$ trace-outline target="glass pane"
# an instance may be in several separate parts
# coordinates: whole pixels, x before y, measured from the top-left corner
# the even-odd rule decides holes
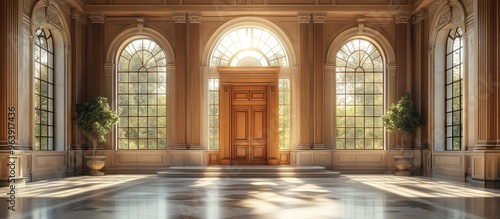
[[[461,28],[451,29],[448,36],[446,56],[446,84],[447,82],[446,91],[446,134],[447,138],[446,145],[446,150],[461,150],[462,140],[462,100],[463,90],[462,86],[463,82],[463,63],[462,59],[463,55],[463,39],[461,33]]]
[[[128,44],[122,52],[119,61],[118,76],[119,74],[118,94],[118,106],[120,117],[120,136],[121,142],[118,149],[157,149],[159,144],[157,139],[160,134],[157,128],[158,126],[166,127],[166,104],[168,104],[166,96],[166,82],[167,81],[165,52],[154,41],[147,39],[137,39]],[[161,148],[166,148],[166,139],[161,144]],[[162,129],[164,137],[166,137],[166,129]],[[128,129],[128,135],[124,132]],[[141,138],[139,141],[135,138]]]
[[[268,31],[259,27],[241,27],[225,34],[216,46],[211,57],[211,65],[220,66],[228,65],[235,66],[246,62],[240,60],[250,60],[249,57],[253,60],[254,65],[269,66],[288,66],[286,55],[286,53],[278,38]],[[227,60],[233,60],[230,62]]]
[[[363,39],[353,39],[345,44],[337,53],[336,84],[336,122],[337,130],[336,137],[337,149],[383,149],[383,125],[380,117],[384,112],[384,65],[380,53],[372,43]]]

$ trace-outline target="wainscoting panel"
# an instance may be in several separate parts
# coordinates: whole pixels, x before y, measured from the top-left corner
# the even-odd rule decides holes
[[[166,150],[151,150],[129,151],[121,151],[108,150],[104,151],[99,151],[99,155],[106,155],[106,164],[104,168],[105,173],[128,173],[137,174],[135,173],[153,174],[159,171],[168,169],[168,154]]]
[[[60,178],[64,177],[68,175],[68,167],[67,152],[61,151],[37,151],[32,154],[32,174],[31,176],[33,181],[56,178]]]
[[[9,158],[9,154],[5,153],[6,154],[0,154],[0,186],[7,186],[10,174],[10,163],[11,159],[15,164],[14,167],[15,173],[14,177],[17,179],[25,178],[29,178],[30,176],[30,170],[29,165],[30,167],[31,159],[30,154],[18,153],[15,154],[10,156],[12,158]]]
[[[385,173],[390,172],[388,169],[388,151],[365,151],[343,150],[334,150],[332,152],[333,170],[338,171],[342,173]]]
[[[322,166],[328,169],[332,169],[332,164],[331,155],[332,151],[330,150],[299,150],[295,151],[292,151],[290,155],[292,159],[291,160],[291,165],[304,166]]]
[[[207,161],[208,153],[209,152],[202,150],[170,150],[168,154],[169,158],[170,161],[169,166],[204,166],[208,164],[208,159]]]
[[[440,152],[433,152],[432,160],[433,166],[433,176],[439,178],[452,180],[459,181],[464,181],[466,174],[466,163],[465,156],[463,152],[450,152],[452,151]]]
[[[499,170],[500,164],[500,153],[486,153],[485,158],[486,156],[485,170],[486,168],[486,180],[493,180],[497,181],[500,180],[500,168]]]

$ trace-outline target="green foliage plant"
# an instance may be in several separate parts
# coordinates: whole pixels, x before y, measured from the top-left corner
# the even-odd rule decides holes
[[[118,117],[116,113],[111,110],[105,97],[97,97],[93,96],[87,101],[82,103],[76,104],[76,115],[73,120],[81,131],[82,130],[92,141],[93,150],[92,156],[96,156],[97,145],[97,141],[102,142],[106,142],[105,135],[111,130],[113,125],[117,123]]]
[[[421,115],[416,109],[411,99],[411,95],[407,92],[398,102],[397,104],[392,103],[388,109],[385,115],[382,116],[383,124],[388,131],[399,131],[402,135],[402,143],[409,136],[414,136],[416,133],[418,128],[422,127],[422,122]],[[404,146],[403,144],[401,147],[401,155],[403,154]]]

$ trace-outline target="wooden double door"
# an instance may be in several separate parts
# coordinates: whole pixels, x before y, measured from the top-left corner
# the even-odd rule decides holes
[[[220,133],[219,137],[220,151],[218,155],[209,157],[216,157],[217,164],[230,165],[263,165],[268,164],[275,165],[279,164],[278,158],[278,92],[277,88],[279,67],[246,68],[220,67],[218,69],[220,76],[219,102],[220,116]]]
[[[255,165],[262,164],[267,164],[267,152],[268,148],[267,127],[267,86],[255,86],[244,85],[240,86],[232,86],[231,117],[231,156],[232,164],[241,164],[239,165],[251,164]]]

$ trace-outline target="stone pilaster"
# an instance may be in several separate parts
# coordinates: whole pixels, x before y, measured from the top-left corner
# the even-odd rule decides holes
[[[497,0],[477,0],[477,34],[478,38],[477,42],[478,54],[478,84],[478,139],[474,150],[500,150],[500,66],[499,62],[500,56],[500,40],[498,37],[500,30],[499,24],[500,20],[500,15],[498,14],[499,4]]]
[[[91,24],[87,26],[88,28],[89,36],[87,45],[92,45],[86,47],[88,56],[87,63],[87,73],[85,78],[87,95],[92,94],[98,96],[105,95],[104,92],[104,26],[105,18],[104,14],[100,13],[93,13],[88,15],[89,20],[90,18]]]
[[[84,80],[84,73],[86,69],[85,62],[85,55],[86,49],[85,45],[86,37],[86,26],[88,22],[87,14],[84,13],[76,8],[72,8],[70,13],[71,17],[70,33],[71,37],[71,45],[72,51],[70,59],[71,59],[71,91],[69,103],[71,107],[69,111],[69,118],[73,117],[74,107],[76,104],[82,102],[85,91]],[[81,148],[81,144],[84,140],[83,133],[79,132],[75,124],[71,122],[71,130],[68,136],[68,142],[70,142],[72,149]]]
[[[174,26],[175,34],[175,49],[176,57],[175,70],[176,68],[175,77],[175,87],[176,85],[175,94],[175,109],[176,139],[174,149],[187,149],[188,146],[187,141],[187,93],[187,46],[187,18],[186,13],[182,12],[173,13]]]
[[[500,187],[500,83],[500,65],[498,61],[500,58],[500,40],[498,36],[500,33],[500,16],[498,12],[500,9],[500,3],[496,0],[479,0],[474,2],[475,6],[476,27],[477,47],[477,72],[470,72],[477,75],[477,110],[476,114],[477,118],[476,128],[477,138],[476,144],[472,147],[473,151],[470,153],[471,161],[471,183],[477,184],[488,187]]]
[[[187,111],[188,115],[187,120],[187,132],[188,140],[187,145],[189,149],[202,149],[200,144],[201,124],[200,116],[201,114],[201,76],[200,69],[201,61],[200,53],[201,51],[200,44],[201,39],[200,34],[201,13],[189,13],[187,18],[188,22],[188,28],[187,57],[189,57],[189,65],[187,65],[187,77],[188,81],[187,98],[188,96]]]
[[[298,85],[299,101],[300,102],[299,107],[300,122],[299,127],[299,142],[298,149],[302,150],[307,149],[311,149],[313,146],[313,132],[314,130],[312,118],[311,95],[311,83],[312,77],[311,73],[312,49],[311,36],[310,32],[311,28],[311,13],[298,13],[298,19],[300,36],[300,40],[299,44],[300,48],[299,65],[299,81]]]
[[[411,39],[411,23],[412,13],[408,12],[403,12],[395,15],[396,35],[396,67],[397,65],[396,74],[396,93],[395,97],[397,102],[406,92],[412,92],[412,59],[411,46],[412,48]],[[401,139],[398,133],[396,132],[396,137],[395,144],[401,144]]]
[[[396,34],[396,38],[397,76],[397,99],[401,98],[406,91],[411,91],[411,52],[411,22],[412,14],[408,12],[400,13],[395,15]]]
[[[313,144],[313,149],[325,149],[324,140],[324,74],[325,52],[324,54],[325,42],[325,29],[326,16],[327,18],[325,11],[320,13],[312,13],[313,21],[313,74],[312,72],[313,80],[313,90],[311,98],[313,101],[312,105],[314,109],[312,114],[314,123],[313,136],[314,139]]]
[[[428,108],[429,106],[429,97],[428,93],[429,89],[428,83],[429,79],[428,62],[429,53],[428,49],[429,41],[429,32],[428,9],[422,8],[414,13],[412,17],[413,37],[413,53],[412,72],[413,70],[412,79],[412,86],[413,88],[411,92],[417,107],[421,113],[424,124],[430,124]],[[428,145],[430,137],[429,126],[423,126],[418,132],[415,141],[416,148],[426,148]]]
[[[0,21],[2,25],[2,34],[0,34],[0,45],[2,49],[0,49],[0,128],[0,150],[8,150],[8,119],[7,121],[10,106],[18,109],[18,85],[19,51],[19,15],[18,11],[19,7],[19,0],[2,0],[0,4],[0,11],[1,17]],[[13,122],[15,126],[14,130],[17,134],[17,119]]]

